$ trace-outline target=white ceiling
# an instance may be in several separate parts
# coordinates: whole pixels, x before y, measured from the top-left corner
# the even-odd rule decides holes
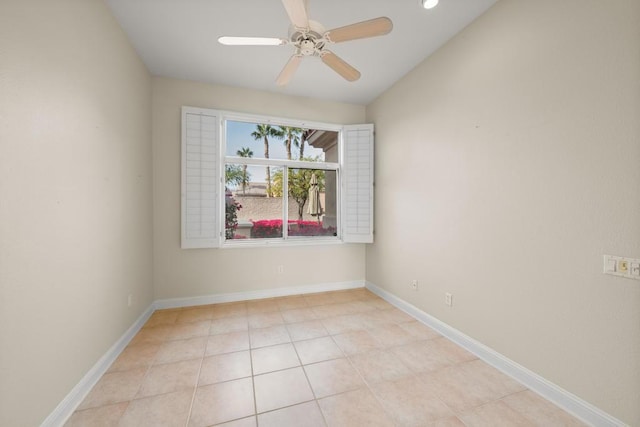
[[[428,10],[422,8],[419,0],[308,0],[309,19],[317,21],[329,29],[386,15],[393,21],[394,27],[389,35],[329,45],[329,49],[359,70],[363,76],[357,81],[350,84],[315,57],[305,57],[291,82],[284,88],[276,86],[275,79],[293,52],[293,46],[222,46],[216,40],[221,35],[273,37],[287,38],[289,23],[288,17],[280,0],[106,0],[113,13],[148,68],[153,75],[241,87],[357,104],[368,104],[495,3],[498,0],[442,0],[436,8]]]

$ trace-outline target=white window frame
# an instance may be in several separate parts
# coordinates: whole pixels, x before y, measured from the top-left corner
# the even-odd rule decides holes
[[[353,243],[373,243],[373,125],[341,125],[199,108],[183,106],[182,111],[182,159],[181,212],[182,248],[230,248]],[[283,199],[283,238],[225,240],[225,193],[224,172],[226,163],[296,168],[335,170],[337,183],[337,236],[287,236],[288,229],[285,225],[286,196]],[[226,121],[233,121],[333,131],[339,133],[338,162],[307,162],[295,160],[247,158],[226,155]],[[216,129],[215,138],[208,134],[201,151],[211,153],[211,141],[215,140],[215,168],[205,162],[200,178],[196,177],[199,164],[192,159],[197,159],[197,133],[192,129],[188,132],[188,125],[198,121],[198,117],[202,117],[202,122],[210,123],[215,117]],[[215,201],[210,200],[210,192],[202,191],[193,182],[207,181],[211,172],[215,170]],[[215,237],[208,233],[210,220],[215,222]],[[288,198],[287,179],[283,179],[283,192]],[[208,207],[215,204],[215,215],[210,215],[211,211],[202,207]],[[199,215],[198,208],[211,216]],[[202,235],[192,231],[203,229]],[[202,154],[209,161],[211,156]]]

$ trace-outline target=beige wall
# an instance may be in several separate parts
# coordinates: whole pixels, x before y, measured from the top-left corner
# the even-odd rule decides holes
[[[154,286],[156,299],[200,296],[271,289],[281,287],[364,280],[364,247],[360,245],[339,245],[238,249],[180,249],[180,108],[184,105],[331,123],[360,123],[364,122],[365,108],[361,106],[342,104],[237,88],[211,85],[161,78],[153,78],[153,149],[154,183]],[[284,265],[284,274],[277,274],[277,265]],[[320,267],[309,270],[310,259]]]
[[[0,426],[38,426],[152,302],[151,231],[151,175],[150,76],[101,0],[23,1],[0,1]],[[133,307],[126,306],[129,292],[135,297]]]
[[[627,423],[640,426],[640,282],[601,274],[603,253],[640,258],[640,2],[635,0],[599,1],[502,1],[366,108],[368,120],[376,124],[376,243],[367,249],[367,279],[411,303]],[[444,305],[444,292],[453,293],[453,308]],[[410,291],[409,281],[419,279],[419,292]]]

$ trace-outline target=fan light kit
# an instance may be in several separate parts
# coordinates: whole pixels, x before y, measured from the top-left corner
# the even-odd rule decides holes
[[[248,37],[229,37],[221,36],[218,40],[221,44],[228,45],[280,45],[286,43],[282,39],[276,38],[270,38]]]
[[[392,21],[386,17],[381,17],[341,27],[326,31],[320,23],[308,19],[305,0],[281,0],[292,24],[288,33],[288,39],[255,37],[238,37],[222,36],[218,40],[221,44],[237,46],[257,46],[292,45],[295,51],[275,81],[280,86],[284,86],[291,80],[301,61],[305,57],[312,56],[319,57],[323,62],[348,81],[357,81],[360,77],[360,72],[325,47],[329,44],[389,34],[393,27]],[[429,3],[434,0],[424,0]]]
[[[438,5],[439,0],[421,0],[422,6],[426,9],[431,9]]]

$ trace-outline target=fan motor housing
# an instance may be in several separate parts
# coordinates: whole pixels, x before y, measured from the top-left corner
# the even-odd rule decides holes
[[[321,50],[324,48],[325,42],[323,35],[325,31],[324,27],[316,21],[309,20],[309,28],[300,28],[293,26],[290,27],[289,32],[289,40],[293,45],[297,47],[298,51],[301,55],[307,56],[320,55]]]

